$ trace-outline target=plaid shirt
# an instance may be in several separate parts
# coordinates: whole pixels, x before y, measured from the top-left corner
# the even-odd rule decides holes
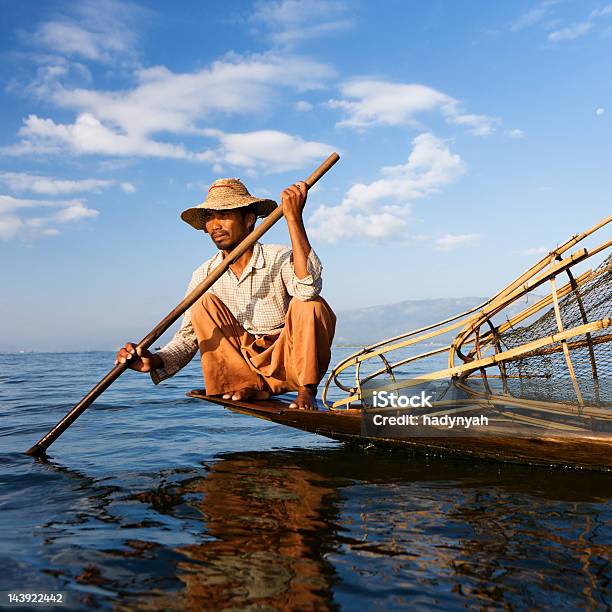
[[[292,296],[305,302],[319,295],[322,287],[321,271],[323,266],[312,248],[307,259],[308,276],[300,280],[294,273],[291,250],[285,246],[256,243],[250,260],[238,279],[230,268],[216,282],[208,291],[221,299],[245,330],[256,336],[280,333],[285,323],[285,316]],[[190,362],[198,350],[198,342],[191,323],[191,313],[189,309],[184,315],[181,326],[171,341],[157,352],[164,362],[164,368],[152,371],[150,376],[155,384],[172,376]],[[187,295],[224,259],[220,251],[194,271],[187,290]]]

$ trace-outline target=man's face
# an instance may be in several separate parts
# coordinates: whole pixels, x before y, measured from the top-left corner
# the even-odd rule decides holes
[[[230,251],[242,241],[249,233],[249,228],[255,221],[255,215],[251,213],[245,214],[238,209],[222,211],[206,210],[204,214],[205,229],[210,235],[212,240],[219,250]]]

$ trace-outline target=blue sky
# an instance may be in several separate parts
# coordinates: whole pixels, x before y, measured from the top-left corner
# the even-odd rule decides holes
[[[221,176],[242,177],[252,193],[276,198],[284,186],[308,175],[333,149],[342,159],[310,195],[306,219],[312,243],[324,263],[324,295],[337,311],[410,299],[491,295],[558,243],[610,213],[612,3],[562,0],[501,2],[289,0],[221,3],[207,2],[44,2],[4,0],[1,28],[0,155],[0,350],[68,350],[112,348],[126,339],[138,339],[181,299],[192,270],[215,252],[209,238],[179,220],[180,211],[202,200],[210,182]],[[288,243],[283,221],[266,238],[267,242]]]

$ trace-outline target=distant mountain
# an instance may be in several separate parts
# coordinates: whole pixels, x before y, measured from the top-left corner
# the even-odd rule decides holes
[[[337,318],[336,332],[334,341],[338,344],[350,344],[365,345],[412,330],[426,326],[449,318],[466,311],[484,302],[489,298],[477,297],[465,297],[461,298],[449,298],[414,300],[408,300],[397,303],[352,310],[340,311]],[[538,295],[530,295],[528,302],[525,297],[505,312],[512,313],[521,311],[528,305],[542,297]]]

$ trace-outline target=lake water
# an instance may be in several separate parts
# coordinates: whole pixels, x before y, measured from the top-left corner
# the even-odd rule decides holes
[[[23,454],[81,398],[112,365],[112,353],[1,354],[0,363],[0,590],[66,591],[70,607],[131,610],[228,609],[272,610],[457,609],[608,609],[612,606],[610,548],[612,541],[612,481],[606,474],[467,461],[414,454],[349,449],[338,443],[225,410],[221,407],[185,397],[185,391],[203,386],[196,361],[173,379],[155,388],[147,376],[128,371],[50,448],[48,462],[36,461]],[[334,362],[347,353],[347,348],[335,348]]]

